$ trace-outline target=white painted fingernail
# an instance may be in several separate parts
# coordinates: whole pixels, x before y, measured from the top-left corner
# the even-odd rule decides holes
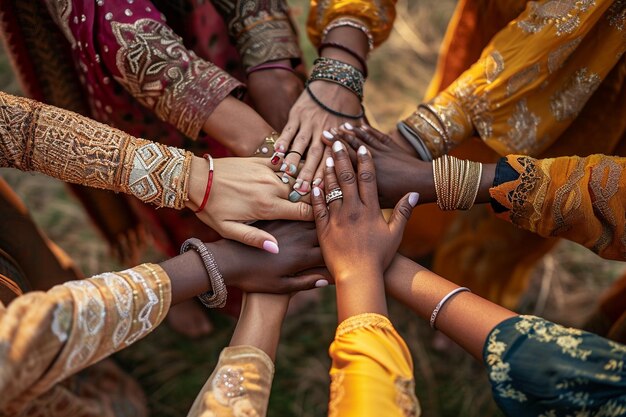
[[[346,122],[345,124],[344,122],[344,127],[348,130],[353,130],[353,126],[350,123]]]
[[[416,205],[419,200],[419,193],[415,192],[413,192],[409,194],[409,199],[408,197],[409,204],[413,207],[417,206]]]
[[[282,172],[286,172],[285,171],[287,168],[287,164],[285,163],[283,163],[280,168],[279,170]]]
[[[329,282],[328,281],[324,279],[320,279],[315,282],[315,287],[319,287],[317,288],[328,286],[329,284]]]
[[[267,240],[263,242],[263,249],[270,253],[274,254],[278,254],[279,252],[279,248],[277,244],[271,241]]]
[[[325,130],[324,130],[322,134],[323,134],[323,136],[327,139],[332,140],[334,137],[331,133]]]
[[[361,145],[358,149],[358,154],[363,155],[367,155],[367,150],[365,146]]]
[[[339,141],[337,141],[333,143],[332,148],[334,152],[338,152],[344,149],[345,149],[343,144]]]
[[[319,186],[317,185],[321,184],[322,180],[321,178],[316,178],[312,183],[313,186]]]
[[[315,197],[319,197],[321,194],[320,188],[318,187],[314,187],[312,192]]]
[[[334,161],[332,157],[328,157],[326,160],[326,166],[329,167],[334,167]]]

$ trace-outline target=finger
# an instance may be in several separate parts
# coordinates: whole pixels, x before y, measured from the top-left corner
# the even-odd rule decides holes
[[[312,275],[314,274],[323,276],[329,283],[330,284],[334,285],[335,283],[334,279],[328,270],[325,266],[319,266],[321,267],[316,267],[308,269],[297,274],[296,273],[297,276],[304,275]]]
[[[315,142],[309,149],[307,153],[307,158],[302,167],[297,179],[294,189],[298,189],[302,193],[306,193],[310,192],[313,179],[317,167],[318,167],[324,152],[324,147],[321,142]]]
[[[360,146],[357,152],[358,185],[359,194],[362,202],[369,208],[377,210],[380,210],[380,206],[378,200],[375,166],[371,155],[365,146]]]
[[[399,238],[402,234],[407,223],[411,215],[413,209],[416,205],[419,199],[419,194],[415,192],[411,192],[404,196],[396,205],[389,219],[389,227],[391,232],[395,234],[397,233]]]
[[[297,116],[298,115],[294,116],[290,113],[289,119],[287,123],[278,138],[275,143],[275,151],[285,153],[290,146],[297,132],[300,125],[300,122]]]
[[[311,141],[312,137],[312,131],[307,127],[301,125],[299,130],[287,152],[280,170],[289,174],[295,177],[297,173],[297,168]]]
[[[363,127],[358,127],[353,130],[353,132],[357,138],[361,141],[368,147],[376,148],[380,141],[375,136],[371,134],[372,130],[364,130]]]
[[[366,124],[365,124],[361,126],[362,130],[374,136],[378,141],[379,142],[383,144],[389,144],[391,140],[391,136],[380,131]]]
[[[293,202],[282,199],[277,199],[271,213],[271,218],[261,219],[264,220],[273,220],[278,219],[302,221],[313,221],[313,211],[311,205],[304,202]]]
[[[335,192],[332,190],[341,190],[335,172],[335,164],[334,159],[331,155],[326,159],[324,171],[325,183],[325,196],[324,198],[328,197],[329,193]],[[341,207],[343,198],[337,198],[339,199],[334,199],[327,204],[330,212],[335,212]]]
[[[274,254],[279,253],[278,243],[274,236],[267,232],[252,226],[237,222],[231,221],[227,221],[219,225],[223,226],[218,231],[222,237],[240,242],[250,246],[256,247],[267,251]]]
[[[316,186],[324,189],[324,171],[326,164],[326,160],[330,155],[330,147],[325,147],[323,151],[322,157],[314,175],[314,178],[312,182],[311,187],[315,187]]]
[[[365,144],[357,138],[352,132],[346,132],[345,130],[341,129],[334,138],[342,141],[349,146],[349,149],[356,151],[360,146]]]
[[[329,219],[329,215],[327,206],[325,200],[324,194],[319,187],[314,187],[311,193],[311,197],[314,219],[319,240],[326,230],[328,226]]]
[[[351,162],[345,145],[340,141],[334,141],[332,148],[333,157],[335,165],[335,171],[339,185],[343,193],[343,203],[355,203],[359,196],[356,182],[356,175]]]
[[[321,274],[309,274],[305,275],[288,277],[281,278],[281,282],[280,287],[281,293],[290,293],[317,288],[328,286],[329,283],[325,276]]]

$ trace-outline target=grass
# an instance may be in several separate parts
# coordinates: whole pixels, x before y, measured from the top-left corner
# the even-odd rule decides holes
[[[370,121],[384,130],[389,129],[399,117],[411,111],[420,99],[434,70],[439,44],[454,5],[454,0],[399,0],[398,18],[389,40],[372,55],[365,103]],[[227,344],[235,323],[233,319],[210,312],[216,330],[208,337],[194,341],[178,336],[165,325],[132,347],[116,355],[116,359],[144,386],[154,416],[165,417],[185,415],[198,391],[212,371],[222,347]],[[413,355],[417,393],[426,417],[458,416],[479,417],[499,416],[482,366],[444,337],[431,331],[429,327],[404,307],[390,300],[390,314],[392,320],[406,341]],[[326,353],[337,323],[333,288],[322,289],[321,301],[288,318],[284,324],[282,342],[277,357],[276,373],[269,408],[269,416],[322,417],[327,413],[330,359]],[[528,291],[522,298],[519,311],[541,315],[572,325],[579,325],[592,308],[598,295],[623,269],[622,265],[604,261],[577,245],[564,242],[541,261],[536,268]],[[4,169],[0,173],[22,196],[36,221],[48,235],[71,255],[87,275],[120,268],[109,256],[107,246],[89,222],[80,205],[61,183],[37,174],[30,174]],[[4,91],[16,93],[20,90],[9,68],[6,58],[3,54],[0,58],[0,82]],[[307,0],[292,1],[296,18],[302,26],[306,16]],[[313,49],[303,38],[308,63],[312,62]]]

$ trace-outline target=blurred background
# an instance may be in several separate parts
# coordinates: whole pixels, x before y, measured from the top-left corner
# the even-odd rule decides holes
[[[372,54],[365,102],[370,123],[388,131],[400,117],[412,112],[420,100],[434,70],[440,43],[455,4],[455,0],[399,0],[397,17],[390,39]],[[116,360],[141,382],[147,394],[153,415],[163,417],[185,415],[197,393],[212,371],[220,351],[228,342],[236,320],[210,311],[215,328],[210,336],[197,340],[189,340],[174,333],[165,325],[132,347],[116,355]],[[425,417],[453,416],[480,417],[498,416],[483,367],[442,335],[433,333],[427,324],[390,299],[391,319],[407,342],[413,354],[417,393]],[[321,289],[321,300],[289,316],[284,324],[282,342],[277,358],[275,377],[268,416],[322,417],[327,413],[330,362],[327,351],[337,325],[333,288]],[[625,268],[619,264],[602,260],[584,248],[564,241],[538,264],[527,292],[520,302],[518,312],[538,315],[569,325],[580,325],[592,309],[598,296]],[[81,206],[60,182],[41,175],[0,169],[0,175],[8,181],[25,201],[36,221],[55,242],[67,251],[87,276],[121,268],[109,255],[107,245],[90,223]],[[6,56],[0,50],[0,87],[3,91],[21,94]],[[302,29],[308,12],[308,0],[288,0]],[[309,65],[313,61],[315,53],[302,30],[301,40]],[[164,257],[153,250],[142,260],[157,261]]]

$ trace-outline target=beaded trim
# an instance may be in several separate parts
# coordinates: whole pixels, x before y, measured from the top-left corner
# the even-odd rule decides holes
[[[367,38],[369,51],[372,51],[374,48],[374,39],[372,34],[370,30],[367,25],[360,21],[355,19],[347,18],[341,18],[335,20],[328,25],[327,25],[322,34],[322,38],[324,41],[329,32],[334,29],[340,27],[347,26],[352,28],[357,29],[363,32]]]
[[[225,283],[217,264],[212,254],[200,240],[196,238],[190,238],[185,241],[181,247],[180,251],[181,255],[191,249],[195,250],[200,256],[203,262],[210,279],[212,290],[204,293],[198,296],[199,300],[208,308],[221,308],[226,305],[227,295],[227,291]]]
[[[354,93],[362,102],[363,94],[363,87],[365,80],[363,73],[353,66],[335,59],[321,57],[315,60],[313,69],[309,78],[309,83],[318,80],[329,81],[340,85]]]

